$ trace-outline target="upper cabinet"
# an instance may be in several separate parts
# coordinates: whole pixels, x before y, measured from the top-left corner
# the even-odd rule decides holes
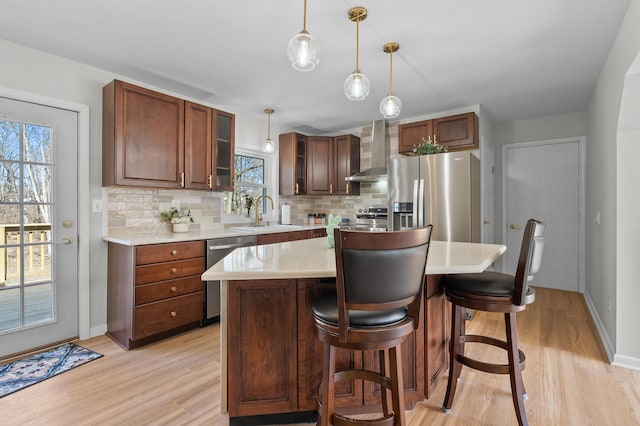
[[[279,195],[306,195],[307,169],[306,160],[307,140],[307,136],[296,133],[288,133],[279,135]]]
[[[307,141],[307,194],[312,195],[359,195],[359,184],[345,181],[346,177],[360,171],[360,139],[352,135],[344,135],[335,137],[317,136],[308,136]]]
[[[232,190],[234,138],[234,116],[220,111],[120,81],[115,80],[103,88],[103,186],[137,186],[174,189],[174,188]]]
[[[423,139],[432,140],[445,147],[450,151],[476,149],[479,147],[479,122],[478,117],[474,112],[422,121],[399,125],[399,153],[410,154],[416,146],[421,143]]]
[[[184,173],[184,101],[176,98],[115,80],[103,88],[103,186],[117,185],[171,188],[181,188],[180,178]]]

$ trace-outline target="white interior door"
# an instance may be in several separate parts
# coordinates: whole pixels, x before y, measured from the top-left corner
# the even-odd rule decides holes
[[[505,208],[503,228],[503,238],[508,248],[506,255],[507,262],[503,264],[503,269],[510,274],[515,272],[525,225],[528,218],[535,218],[546,223],[545,236],[545,245],[541,270],[535,277],[533,285],[571,291],[582,291],[583,286],[580,280],[581,260],[581,206],[582,202],[581,139],[577,138],[564,140],[506,145],[503,149],[503,201]]]
[[[72,111],[0,97],[0,143],[2,150],[0,161],[0,300],[0,357],[72,339],[78,336],[78,286],[77,203],[78,191],[77,166],[78,114]]]
[[[481,241],[484,243],[494,243],[494,230],[493,226],[494,218],[494,147],[482,137],[482,143],[481,147],[482,157],[481,165],[482,181],[481,185],[482,189],[482,224]]]

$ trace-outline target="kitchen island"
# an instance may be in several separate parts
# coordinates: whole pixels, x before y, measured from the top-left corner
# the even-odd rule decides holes
[[[328,249],[325,237],[306,240],[238,248],[204,273],[201,280],[221,280],[221,409],[232,417],[314,411],[321,375],[322,344],[314,337],[310,305],[315,298],[335,288],[335,257],[333,249]],[[432,241],[425,273],[427,277],[423,321],[416,332],[403,344],[402,353],[405,399],[408,409],[430,395],[447,366],[447,308],[439,278],[441,274],[482,272],[506,251],[503,245]],[[350,412],[369,412],[379,397],[379,389],[368,383],[344,382],[336,385],[336,405]],[[338,368],[345,366],[374,366],[378,362],[373,355],[344,350],[338,354]]]

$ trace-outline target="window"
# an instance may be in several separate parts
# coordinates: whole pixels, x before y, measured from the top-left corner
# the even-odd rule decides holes
[[[265,159],[256,154],[247,155],[239,154],[234,155],[234,188],[233,192],[225,192],[224,199],[224,209],[225,215],[244,215],[249,216],[250,213],[255,213],[255,208],[254,204],[258,197],[262,195],[266,195],[268,188],[265,169]],[[259,207],[264,214],[265,211],[265,199],[263,199]]]

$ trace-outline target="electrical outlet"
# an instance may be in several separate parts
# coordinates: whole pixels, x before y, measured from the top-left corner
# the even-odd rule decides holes
[[[95,213],[101,213],[102,211],[102,200],[100,199],[93,199],[92,202],[92,212]]]

